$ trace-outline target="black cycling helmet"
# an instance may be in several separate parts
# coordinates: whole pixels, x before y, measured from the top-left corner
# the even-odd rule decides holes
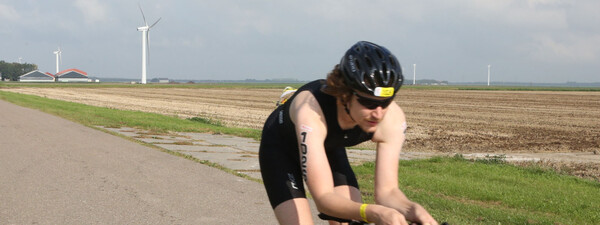
[[[395,56],[388,50],[384,47],[367,41],[359,41],[346,52],[340,63],[340,69],[347,85],[354,90],[363,92],[374,96],[383,97],[393,97],[403,83],[403,78],[401,66]]]

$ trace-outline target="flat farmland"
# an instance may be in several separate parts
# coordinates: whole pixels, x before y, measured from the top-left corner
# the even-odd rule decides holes
[[[486,91],[464,90],[427,90],[411,88],[404,88],[398,94],[396,101],[405,111],[409,126],[404,151],[452,153],[519,153],[600,152],[600,92],[556,91]],[[92,88],[70,87],[9,87],[2,90],[116,109],[144,111],[177,116],[183,118],[199,117],[217,120],[227,126],[261,129],[263,123],[273,109],[282,89],[238,88],[159,88],[96,87]]]

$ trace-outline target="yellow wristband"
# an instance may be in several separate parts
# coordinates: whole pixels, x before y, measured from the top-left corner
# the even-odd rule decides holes
[[[360,207],[360,215],[364,222],[369,223],[370,223],[367,219],[366,213],[366,209],[368,205],[369,204],[362,204]]]

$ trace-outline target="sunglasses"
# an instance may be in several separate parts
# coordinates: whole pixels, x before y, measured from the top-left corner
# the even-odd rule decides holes
[[[356,97],[357,101],[363,106],[368,109],[375,109],[380,106],[383,108],[385,108],[389,106],[393,100],[393,97],[388,98],[383,100],[377,100],[365,97],[362,96],[355,92],[353,92]]]

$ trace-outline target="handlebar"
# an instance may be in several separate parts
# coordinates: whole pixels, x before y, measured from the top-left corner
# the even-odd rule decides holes
[[[320,219],[325,220],[329,220],[336,221],[342,223],[347,223],[350,225],[367,225],[368,223],[361,221],[351,220],[347,219],[343,219],[331,216],[328,215],[323,213],[319,213],[318,216]]]
[[[325,220],[329,220],[336,221],[342,223],[347,223],[350,225],[367,225],[370,224],[362,221],[359,221],[347,219],[343,219],[331,216],[328,215],[323,213],[319,213],[318,216],[320,219]],[[409,221],[409,224],[414,225],[421,225],[418,223],[410,223]],[[444,222],[439,225],[450,225],[446,222]]]

